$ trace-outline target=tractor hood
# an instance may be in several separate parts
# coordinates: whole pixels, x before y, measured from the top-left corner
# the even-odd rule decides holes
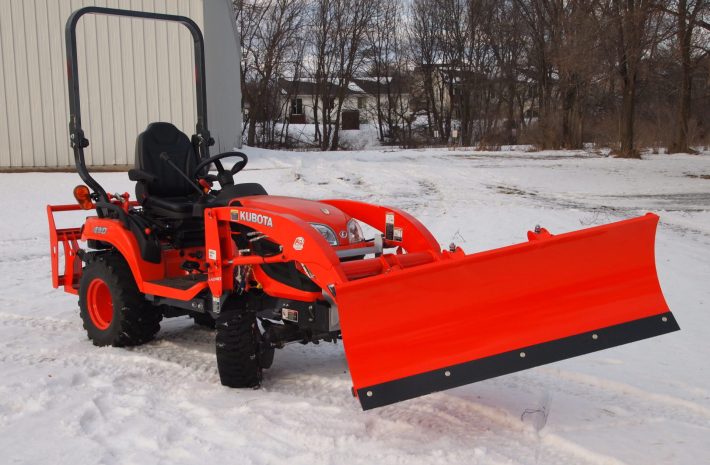
[[[311,200],[283,196],[263,195],[258,196],[249,196],[239,198],[239,202],[245,207],[256,208],[284,214],[289,214],[309,223],[315,223],[325,225],[331,228],[336,235],[339,245],[348,245],[347,223],[351,218],[339,209],[331,205]]]

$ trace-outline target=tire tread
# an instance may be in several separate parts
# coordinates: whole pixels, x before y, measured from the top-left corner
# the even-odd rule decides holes
[[[220,378],[223,385],[237,388],[256,387],[260,385],[262,372],[257,355],[258,343],[258,329],[255,316],[252,312],[231,311],[224,314],[217,320],[216,349],[217,361]]]
[[[100,278],[104,280],[111,290],[114,306],[120,305],[118,309],[114,308],[113,320],[120,326],[111,332],[107,340],[98,341],[96,337],[91,334],[96,332],[86,311],[86,304],[83,300],[84,292],[79,292],[79,306],[84,328],[95,345],[110,345],[115,347],[136,346],[152,340],[160,328],[162,313],[155,307],[145,300],[144,296],[138,289],[129,266],[119,254],[115,253],[97,254],[90,259],[84,270],[85,274],[98,274]]]

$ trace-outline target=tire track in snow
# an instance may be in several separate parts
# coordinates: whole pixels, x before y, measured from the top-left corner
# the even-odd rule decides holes
[[[513,195],[531,204],[555,209],[583,211],[594,215],[593,220],[582,224],[585,226],[622,220],[634,216],[642,215],[649,211],[663,212],[668,211],[699,212],[708,211],[703,205],[696,208],[687,208],[680,206],[670,207],[662,204],[631,207],[633,206],[609,206],[580,199],[579,194],[564,193],[553,195],[547,195],[535,190],[525,190],[515,185],[497,184],[485,184],[486,188],[501,194]],[[689,233],[707,239],[710,235],[705,230],[692,227],[688,225],[680,225],[664,220],[661,212],[661,224],[666,228],[679,233]],[[649,195],[638,195],[630,194],[627,198],[631,199],[636,198],[640,199],[649,198]],[[604,197],[590,195],[586,197],[603,201]],[[623,198],[618,196],[610,196],[614,198]],[[597,217],[604,214],[603,218]]]
[[[19,244],[27,244],[31,243],[34,245],[40,244],[47,241],[47,237],[40,237],[34,236],[36,237],[29,237],[5,239],[0,239],[0,248],[3,248],[8,245],[15,246]],[[48,241],[47,244],[48,247]]]
[[[492,434],[492,438],[486,438],[485,443],[500,441],[502,446],[502,452],[510,462],[518,462],[521,455],[535,458],[530,463],[541,463],[580,464],[585,463],[601,465],[625,465],[621,460],[592,451],[580,445],[548,432],[541,434],[508,411],[443,393],[439,393],[429,397],[415,399],[407,408],[419,412],[427,418],[440,417],[440,426],[443,434],[447,434],[452,424],[463,433],[470,430],[472,424],[481,425],[487,432]],[[487,419],[488,423],[481,423],[481,417]],[[525,450],[526,454],[521,454],[521,449]]]
[[[689,418],[696,420],[693,423],[707,426],[710,422],[710,409],[692,401],[664,394],[650,392],[625,383],[614,381],[604,378],[582,373],[563,370],[551,367],[539,367],[538,369],[541,373],[578,386],[590,387],[600,392],[607,393],[611,396],[617,397],[621,395],[625,396],[624,409],[639,404],[635,410],[639,413],[651,411],[657,414],[661,414],[666,418],[673,418],[687,423]],[[683,409],[687,415],[680,416],[676,409]],[[576,391],[568,386],[566,392],[572,394]],[[554,385],[559,387],[559,382]]]
[[[111,378],[126,376],[147,376],[158,379],[179,379],[202,382],[220,386],[213,351],[213,332],[188,328],[180,331],[171,331],[152,343],[128,349],[96,348],[87,343],[86,352],[78,354],[65,353],[59,350],[53,350],[29,353],[23,350],[5,350],[0,356],[0,362],[14,362],[32,366],[41,365],[70,367],[100,373]],[[394,406],[376,412],[377,417],[371,421],[378,423],[377,427],[387,429],[390,423],[406,423],[411,426],[426,426],[430,432],[435,431],[442,437],[454,436],[464,445],[471,439],[471,424],[477,424],[476,431],[490,452],[501,456],[514,463],[518,462],[521,448],[525,448],[532,457],[540,447],[539,439],[512,416],[478,404],[454,398],[445,402],[432,396],[409,403],[406,407]],[[349,394],[350,378],[304,372],[283,378],[275,377],[265,382],[263,393],[287,398],[294,402],[334,409],[339,413],[359,415],[359,404]],[[546,445],[544,455],[549,463],[584,463],[599,464],[606,463],[567,453]],[[69,322],[50,319],[48,326],[43,319],[16,318],[32,327],[43,327],[53,329],[66,328]],[[461,451],[458,459],[463,460],[468,452]],[[491,421],[481,423],[480,415]],[[373,416],[372,412],[364,415]]]
[[[8,361],[30,365],[49,363],[59,363],[65,366],[90,368],[106,374],[113,374],[116,370],[116,364],[121,367],[133,365],[127,369],[131,373],[142,372],[141,365],[151,368],[148,372],[157,375],[178,375],[182,377],[201,381],[207,379],[218,383],[216,360],[214,354],[214,332],[199,329],[195,331],[165,331],[164,336],[156,340],[141,346],[117,349],[108,347],[102,348],[94,346],[87,340],[85,350],[77,354],[66,353],[58,349],[27,352],[13,348],[4,348],[0,356],[0,362]],[[34,317],[5,313],[0,313],[0,326],[36,329],[57,332],[74,330],[84,333],[79,319],[75,322],[47,317]],[[207,349],[200,350],[180,344],[203,344]]]
[[[539,463],[624,465],[619,460],[592,452],[573,442],[551,435],[541,438],[535,431],[513,414],[472,401],[440,393],[389,406],[361,414],[374,417],[373,422],[384,423],[377,426],[385,431],[404,423],[417,430],[424,427],[428,437],[432,435],[460,442],[465,453],[452,462],[462,463],[470,459],[471,440],[474,435],[486,449],[504,458],[504,463],[520,463],[521,450],[526,450],[529,457],[536,457],[541,454],[545,460]],[[284,376],[277,376],[270,382],[266,382],[266,390],[303,399],[312,404],[341,408],[356,415],[360,413],[359,403],[349,393],[351,382],[349,377],[317,374],[305,372]],[[481,421],[482,415],[488,421]]]
[[[384,430],[404,424],[414,428],[422,428],[432,434],[462,443],[458,453],[462,455],[474,435],[476,444],[484,445],[489,452],[511,463],[534,463],[521,461],[521,457],[542,457],[547,464],[583,463],[613,465],[623,464],[619,460],[593,452],[552,432],[547,432],[541,436],[511,413],[444,393],[434,395],[367,413],[376,427]],[[28,354],[23,351],[5,351],[0,360],[32,365],[57,364],[94,371],[110,377],[130,375],[163,379],[184,379],[220,386],[213,351],[214,332],[196,327],[163,330],[162,337],[151,343],[126,350],[100,349],[87,344],[87,354],[66,356],[63,352],[56,351]],[[679,406],[691,411],[697,410],[698,405],[679,399],[645,392],[637,388],[590,376],[543,367],[538,369],[543,375],[565,381],[548,383],[536,376],[526,376],[524,385],[548,389],[553,386],[562,393],[575,397],[591,398],[594,403],[608,405],[618,402],[618,394],[625,394],[624,408],[634,414],[653,410],[657,415],[686,422],[688,418],[675,412],[671,408]],[[350,378],[308,372],[309,366],[302,371],[289,376],[267,376],[263,391],[267,402],[275,393],[280,401],[302,403],[333,409],[338,413],[356,415],[360,414],[357,402],[348,395]],[[1,324],[53,330],[78,329],[70,321],[56,319],[31,317],[2,313],[0,319]],[[316,355],[316,360],[307,360],[307,364],[323,359],[338,359],[333,368],[341,363],[340,355],[331,354]],[[596,388],[591,394],[574,387],[579,385]],[[670,404],[668,409],[659,409],[658,402]],[[455,454],[452,458],[462,460],[466,458]],[[622,425],[629,418],[618,418]],[[290,358],[301,354],[288,354]],[[303,350],[319,350],[310,347]]]
[[[58,331],[80,329],[81,327],[80,323],[73,322],[66,320],[47,317],[36,317],[0,312],[0,326],[21,327],[53,331]]]
[[[415,432],[426,435],[425,444],[437,444],[438,440],[458,443],[455,450],[448,459],[450,463],[469,463],[473,451],[482,448],[504,463],[519,463],[625,465],[622,461],[593,452],[577,444],[552,435],[542,437],[511,414],[478,403],[449,396],[417,398],[406,405],[391,406],[361,414],[371,417],[367,420],[372,429],[385,431],[404,430],[404,434]],[[335,384],[329,380],[315,379],[311,376],[303,376],[271,390],[293,395],[294,384],[302,386],[295,392],[309,403],[336,407],[351,404],[350,408],[344,409],[345,413],[358,414],[359,407],[355,400],[343,401],[337,396],[322,396],[323,386]],[[320,387],[320,396],[306,396],[303,392],[317,392]],[[350,383],[340,383],[339,390],[345,392]],[[481,463],[490,463],[489,457]]]
[[[209,381],[219,385],[219,380],[214,349],[214,334],[203,348],[188,347],[182,344],[199,342],[199,340],[183,340],[160,339],[141,346],[126,348],[126,350],[132,353],[138,354],[146,359],[153,359],[174,365],[182,370],[194,372],[199,379],[205,381]]]
[[[508,412],[442,393],[366,413],[372,426],[386,430],[394,426],[405,427],[408,431],[422,429],[441,438],[460,442],[461,448],[450,458],[460,461],[470,458],[472,437],[489,452],[509,463],[534,463],[520,460],[521,457],[543,457],[547,464],[575,464],[621,465],[618,460],[596,454],[556,436],[540,438],[534,431]],[[87,343],[86,352],[74,354],[58,350],[48,350],[32,353],[22,350],[4,350],[0,357],[0,362],[19,363],[32,366],[40,365],[70,367],[101,374],[113,379],[125,376],[194,381],[220,386],[213,351],[213,333],[199,328],[166,331],[163,337],[149,344],[128,349],[96,348]],[[291,376],[267,378],[263,391],[266,395],[265,400],[274,400],[272,395],[279,395],[277,401],[287,400],[333,410],[335,414],[355,415],[357,422],[360,415],[358,402],[349,395],[350,381],[348,377],[327,375],[303,371]],[[65,329],[71,324],[67,321],[37,318],[21,317],[0,320],[26,323],[30,327]],[[342,362],[339,355],[334,367]],[[327,354],[320,359],[331,359]]]
[[[698,404],[668,396],[656,395],[639,390],[630,390],[620,383],[616,383],[612,386],[621,390],[625,397],[621,400],[618,392],[609,390],[605,380],[601,380],[597,386],[584,384],[574,373],[564,384],[558,379],[550,380],[545,367],[539,373],[531,372],[523,375],[524,379],[516,389],[534,388],[532,392],[552,389],[575,399],[591,402],[590,406],[598,413],[604,411],[603,406],[622,403],[624,416],[617,417],[613,423],[621,426],[641,423],[649,420],[649,412],[653,412],[653,417],[704,426],[708,423],[704,415],[696,416]],[[443,393],[430,396],[377,410],[399,418],[403,417],[410,423],[432,427],[432,418],[454,403],[455,405],[438,424],[442,434],[449,432],[453,436],[470,432],[471,424],[481,422],[475,415],[460,414],[467,409],[484,414],[501,426],[485,426],[496,431],[496,436],[504,433],[500,430],[511,427],[516,433],[522,431],[526,434],[533,434],[519,420],[516,415]],[[341,378],[334,379],[304,374],[287,377],[277,377],[273,385],[269,385],[268,389],[313,399],[320,404],[328,402],[342,405],[349,401],[349,396],[340,396],[332,391],[336,389],[343,392],[350,387],[349,379]],[[551,449],[562,449],[562,453],[575,455],[577,459],[568,463],[578,463],[582,460],[600,464],[615,464],[624,463],[616,458],[593,452],[574,442],[564,438],[553,431],[547,431],[539,440],[543,455],[552,453]],[[452,424],[462,425],[460,431],[451,428]],[[505,441],[521,441],[514,435]],[[509,458],[514,461],[519,455],[512,453]],[[457,415],[461,416],[461,421],[452,421]],[[425,410],[420,416],[415,412]],[[683,407],[682,411],[678,411],[677,406]],[[596,388],[590,393],[589,387]],[[418,405],[429,404],[426,408]],[[586,388],[580,390],[581,383]],[[487,443],[494,442],[490,438]]]
[[[16,267],[18,262],[23,262],[45,260],[50,261],[49,252],[45,253],[23,254],[5,254],[3,258],[0,259],[0,265],[10,265]]]
[[[587,428],[595,429],[609,427],[620,429],[638,426],[651,422],[672,422],[689,425],[693,428],[707,428],[710,424],[707,408],[693,402],[667,395],[653,393],[621,383],[574,372],[559,372],[555,367],[538,367],[529,372],[509,375],[506,381],[509,389],[531,395],[541,392],[548,392],[555,396],[561,396],[567,404],[588,406],[582,411],[597,419],[591,424],[586,426],[584,422],[575,422],[567,425],[555,425],[553,432],[581,431]],[[565,441],[570,445],[577,445],[556,435],[548,440],[560,444]]]
[[[49,242],[48,238],[33,237],[31,238],[21,238],[0,240],[0,250],[2,250],[2,255],[0,258],[0,264],[9,263],[15,264],[18,260],[35,260],[43,258],[49,259]]]
[[[540,453],[548,463],[560,463],[621,464],[618,460],[592,453],[578,445],[556,436],[539,438],[534,431],[508,412],[445,394],[437,394],[398,405],[390,406],[376,411],[378,427],[385,428],[392,422],[424,427],[442,437],[449,436],[463,442],[471,439],[471,424],[477,424],[476,434],[492,453],[499,454],[515,464],[521,456],[520,452],[523,448],[531,458]],[[111,377],[128,375],[170,379],[183,379],[219,385],[213,346],[214,333],[200,328],[183,328],[179,330],[169,330],[155,341],[142,346],[120,350],[97,348],[87,344],[87,354],[67,355],[59,351],[45,351],[34,354],[10,350],[0,355],[0,360],[31,365],[56,364],[91,370]],[[263,392],[285,396],[295,401],[358,413],[359,405],[349,394],[350,378],[309,372],[304,371],[282,377],[267,375]],[[1,314],[0,322],[19,323],[23,326],[53,330],[75,328],[69,321]],[[329,360],[328,354],[319,356]],[[289,359],[300,354],[289,354]],[[343,363],[339,356],[337,364]],[[481,423],[481,416],[487,419]]]
[[[63,351],[55,350],[46,350],[28,354],[26,350],[20,350],[4,348],[0,356],[0,363],[14,363],[29,366],[47,365],[49,367],[56,366],[64,368],[74,368],[93,373],[100,373],[112,379],[124,376],[138,377],[145,376],[157,379],[173,380],[178,379],[201,382],[212,384],[218,383],[217,373],[206,369],[200,370],[197,366],[187,365],[182,365],[159,358],[136,356],[127,356],[116,353],[108,354],[105,349],[94,348],[94,353],[69,354]]]

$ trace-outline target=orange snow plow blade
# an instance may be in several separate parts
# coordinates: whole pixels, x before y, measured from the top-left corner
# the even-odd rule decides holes
[[[454,256],[431,263],[349,282],[337,289],[337,301],[344,344],[355,392],[365,410],[376,407],[674,331],[679,328],[664,299],[656,274],[654,244],[658,216],[648,214],[642,217],[554,236],[543,230],[529,234],[529,242],[475,254]]]

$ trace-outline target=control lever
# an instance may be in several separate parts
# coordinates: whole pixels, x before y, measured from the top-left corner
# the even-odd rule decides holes
[[[168,156],[167,152],[162,152],[160,155],[160,159],[166,162],[186,180],[200,195],[204,195],[203,191],[198,184],[197,184],[192,180],[176,165],[174,163]]]

